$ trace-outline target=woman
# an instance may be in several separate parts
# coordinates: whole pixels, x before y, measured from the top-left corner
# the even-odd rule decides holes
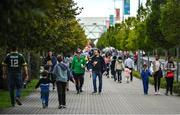
[[[71,76],[68,68],[63,62],[63,56],[59,55],[58,55],[57,59],[59,63],[55,65],[53,72],[54,76],[55,74],[56,80],[57,90],[58,94],[59,106],[58,108],[60,109],[62,108],[66,108],[66,86],[68,77],[69,77]]]
[[[159,56],[156,55],[155,57],[155,61],[152,62],[153,66],[153,70],[154,74],[153,72],[154,81],[155,95],[156,95],[160,94],[159,89],[160,89],[161,79],[163,75],[162,76],[161,63],[159,60]]]
[[[173,60],[173,57],[169,57],[167,62],[165,66],[165,69],[167,73],[166,76],[166,83],[167,83],[166,87],[166,91],[165,95],[169,96],[168,95],[168,93],[170,89],[170,94],[173,95],[172,90],[173,92],[173,85],[174,77],[174,73],[176,69],[175,64]]]

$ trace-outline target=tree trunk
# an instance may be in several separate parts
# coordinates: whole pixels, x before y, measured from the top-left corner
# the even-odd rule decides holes
[[[28,57],[28,70],[29,80],[31,80],[31,62],[30,58],[31,58],[29,50],[27,55]]]

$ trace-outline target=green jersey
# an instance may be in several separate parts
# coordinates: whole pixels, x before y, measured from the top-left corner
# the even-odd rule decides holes
[[[7,55],[3,63],[3,65],[7,65],[8,71],[8,72],[13,73],[21,73],[22,68],[25,64],[26,66],[26,63],[23,55],[17,52],[12,52],[8,54]]]

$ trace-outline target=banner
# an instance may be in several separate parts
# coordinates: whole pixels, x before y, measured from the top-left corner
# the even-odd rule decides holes
[[[124,15],[130,15],[130,0],[124,0]]]
[[[120,9],[116,9],[116,20],[117,22],[120,21]]]
[[[110,25],[110,21],[108,20],[106,20],[106,28],[108,29]]]
[[[110,26],[114,26],[114,15],[110,15],[109,19],[110,23]]]

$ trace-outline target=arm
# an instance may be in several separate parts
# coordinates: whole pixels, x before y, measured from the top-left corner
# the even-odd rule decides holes
[[[36,85],[35,88],[36,89],[40,86],[41,82],[41,78]]]

